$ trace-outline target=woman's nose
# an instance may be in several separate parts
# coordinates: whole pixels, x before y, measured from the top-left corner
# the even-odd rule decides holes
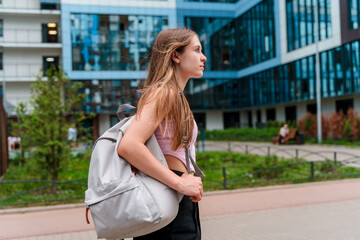
[[[201,61],[204,62],[208,59],[206,57],[203,53],[202,56],[202,57]]]

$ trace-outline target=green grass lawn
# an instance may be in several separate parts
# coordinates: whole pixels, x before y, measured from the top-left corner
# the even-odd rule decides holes
[[[205,190],[217,190],[224,189],[224,167],[226,175],[226,188],[230,189],[260,186],[278,184],[307,182],[312,181],[310,171],[311,167],[309,162],[304,162],[299,159],[285,159],[274,156],[265,157],[261,156],[227,152],[197,152],[197,163],[203,170],[206,176],[203,181]],[[50,190],[51,182],[43,181],[37,181],[29,182],[32,180],[47,179],[42,168],[36,164],[34,160],[28,159],[24,166],[17,164],[16,159],[11,159],[9,170],[5,177],[0,183],[0,208],[27,206],[48,205],[52,204],[82,202],[84,201],[84,193],[87,188],[87,178],[90,159],[89,155],[80,154],[74,157],[66,166],[59,176],[59,182],[56,194],[51,194]],[[326,161],[314,164],[314,173],[313,180],[318,181],[322,180],[347,178],[360,176],[360,169],[351,167],[342,166],[339,162]],[[15,195],[16,196],[5,201],[3,200]],[[14,183],[10,181],[21,181]]]
[[[65,164],[66,165],[64,169],[59,175],[59,185],[58,183],[56,194],[51,194],[51,189],[52,181],[40,180],[41,179],[46,179],[45,171],[32,159],[27,159],[25,165],[17,164],[16,159],[11,159],[8,173],[6,173],[4,178],[0,183],[0,207],[19,206],[30,206],[56,204],[61,203],[80,202],[84,202],[84,193],[87,188],[87,179],[90,160],[89,156],[85,157],[83,154],[79,154],[70,161]],[[17,196],[5,201],[3,200],[12,196]]]
[[[356,177],[360,177],[360,169],[343,165],[339,162],[327,161],[319,162],[315,162],[313,166],[313,176],[311,173],[311,163],[296,158],[286,159],[275,156],[259,156],[255,155],[226,152],[204,152],[202,153],[197,153],[197,163],[203,170],[206,176],[203,182],[205,190],[215,190],[224,189],[224,181],[226,178],[226,188],[230,189],[259,186],[289,183],[297,183],[315,181]]]

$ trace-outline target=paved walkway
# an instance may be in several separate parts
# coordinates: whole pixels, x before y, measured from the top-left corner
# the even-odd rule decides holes
[[[312,161],[323,161],[327,159],[332,160],[341,161],[348,165],[360,167],[360,147],[353,147],[330,145],[307,144],[303,145],[282,145],[267,143],[245,142],[221,142],[205,141],[204,145],[205,151],[230,151],[244,153],[248,153],[260,155],[264,156],[269,154],[276,155],[280,157],[289,158],[297,157],[305,160]],[[202,143],[199,143],[198,148],[200,151],[202,148]]]
[[[207,192],[200,204],[200,213],[202,221],[203,240],[221,240],[225,239],[258,240],[347,240],[360,240],[360,179],[277,186],[229,191]],[[85,207],[81,204],[75,205],[64,205],[48,207],[18,209],[10,210],[0,210],[0,239],[35,240],[87,240],[96,239],[96,234],[92,224],[87,225],[85,221]],[[335,155],[338,161],[358,161],[356,156],[360,156],[360,148],[352,148],[340,146],[306,145],[295,145],[281,146],[264,143],[253,143],[233,142],[229,144],[225,142],[206,142],[205,150],[226,150],[230,147],[234,151],[265,155],[269,153],[284,157],[295,156],[297,150],[298,157],[303,157],[308,160],[322,160],[320,156],[331,159]]]
[[[231,191],[207,192],[200,204],[200,211],[202,222],[203,240],[239,239],[244,240],[310,240],[343,240],[360,239],[360,179],[347,180],[266,187]],[[66,240],[80,240],[97,239],[92,225],[85,224],[85,211],[83,205],[67,205],[63,206],[23,209],[21,213],[16,210],[0,210],[0,239],[35,240],[61,239]]]

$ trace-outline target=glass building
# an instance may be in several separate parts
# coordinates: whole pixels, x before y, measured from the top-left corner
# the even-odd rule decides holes
[[[208,129],[219,129],[244,126],[261,127],[268,120],[288,121],[297,120],[308,112],[316,113],[316,44],[319,50],[322,105],[322,112],[327,113],[347,109],[351,106],[360,111],[360,29],[360,0],[173,0],[145,0],[120,2],[110,6],[99,0],[94,4],[89,6],[79,1],[64,0],[61,7],[64,69],[73,81],[82,81],[84,85],[83,91],[87,96],[85,111],[97,113],[97,125],[99,134],[116,121],[115,114],[118,105],[124,103],[136,104],[139,97],[137,87],[146,78],[148,61],[148,52],[158,33],[163,29],[186,26],[197,32],[207,59],[203,79],[190,79],[185,92],[199,125]]]

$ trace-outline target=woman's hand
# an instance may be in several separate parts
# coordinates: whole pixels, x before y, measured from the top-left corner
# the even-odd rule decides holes
[[[180,177],[179,185],[177,189],[176,190],[180,193],[191,197],[189,198],[194,202],[199,202],[201,199],[203,195],[203,187],[202,182],[200,177],[198,177],[185,173]]]

